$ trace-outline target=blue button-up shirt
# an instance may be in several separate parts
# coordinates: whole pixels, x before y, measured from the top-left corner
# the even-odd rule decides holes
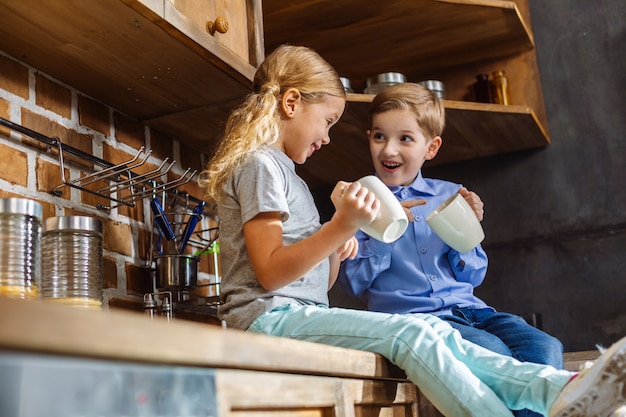
[[[393,313],[420,313],[448,314],[453,306],[480,308],[487,308],[486,304],[472,293],[474,288],[482,283],[485,277],[488,262],[486,254],[480,245],[467,253],[461,254],[444,243],[432,230],[425,221],[427,216],[449,197],[458,191],[461,185],[441,180],[423,178],[421,172],[410,186],[389,187],[400,201],[422,199],[428,202],[424,205],[411,208],[414,219],[402,237],[392,243],[383,243],[359,231],[356,236],[359,242],[359,251],[354,260],[347,260],[342,263],[339,280],[345,292],[353,296],[365,298],[369,310]]]

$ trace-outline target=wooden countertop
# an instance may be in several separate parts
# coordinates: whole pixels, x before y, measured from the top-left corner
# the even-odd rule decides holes
[[[379,355],[371,353],[282,338],[253,334],[233,329],[223,329],[216,326],[181,320],[169,322],[161,318],[153,320],[139,313],[114,310],[102,311],[89,311],[63,305],[0,298],[0,349],[144,363],[236,369],[275,371],[304,374],[383,379],[404,379],[403,373]]]

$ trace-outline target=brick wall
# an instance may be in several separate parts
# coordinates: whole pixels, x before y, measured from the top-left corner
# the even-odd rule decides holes
[[[153,150],[148,161],[137,169],[136,174],[155,169],[166,158],[185,162],[185,167],[177,162],[168,175],[177,179],[187,167],[200,171],[208,156],[196,150],[191,151],[176,140],[157,132],[72,88],[0,52],[0,117],[52,138],[57,136],[64,143],[116,165],[129,160],[142,148]],[[108,210],[98,209],[96,205],[103,202],[102,198],[71,187],[61,186],[62,195],[55,195],[50,191],[63,183],[56,149],[48,149],[40,142],[0,125],[0,197],[23,197],[35,200],[43,205],[45,217],[68,215],[84,215],[97,217],[103,221],[104,255],[103,271],[105,308],[117,307],[143,311],[143,294],[154,291],[154,270],[146,266],[150,255],[150,236],[152,232],[152,218],[147,199],[138,202],[135,207],[122,206]],[[65,179],[79,178],[82,173],[89,174],[94,170],[78,158],[66,158]],[[201,257],[199,268],[200,283],[214,282],[213,258]],[[195,178],[178,189],[197,198],[203,198]],[[215,226],[213,219],[204,218],[202,227]],[[206,295],[200,288],[192,293],[191,298]]]

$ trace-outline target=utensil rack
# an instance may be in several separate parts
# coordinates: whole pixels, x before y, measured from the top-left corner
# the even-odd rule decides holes
[[[135,207],[137,202],[147,197],[172,190],[187,183],[198,171],[188,168],[184,173],[174,180],[163,182],[157,180],[167,174],[176,163],[166,158],[157,168],[142,174],[138,174],[132,171],[144,165],[150,156],[151,151],[144,152],[144,146],[129,160],[116,165],[63,143],[56,137],[52,138],[0,117],[0,124],[39,141],[47,145],[47,150],[57,149],[61,175],[62,183],[54,188],[51,192],[57,196],[62,195],[64,187],[72,187],[100,197],[111,202],[109,205],[97,203],[96,207],[101,210],[108,210],[121,206]],[[66,153],[93,164],[93,173],[72,179],[66,177]],[[191,200],[201,201],[189,196]]]
[[[147,260],[146,267],[152,267],[155,258],[159,256],[178,255],[187,254],[196,257],[212,253],[211,248],[217,241],[219,237],[219,219],[212,215],[205,216],[217,220],[217,225],[212,227],[203,227],[200,221],[198,223],[195,230],[192,231],[187,246],[191,251],[180,251],[177,246],[188,223],[195,217],[199,220],[205,217],[204,213],[199,215],[190,208],[190,197],[187,193],[179,193],[176,190],[169,194],[173,197],[171,202],[164,198],[163,205],[168,207],[163,214],[156,215],[152,213],[152,227],[150,237],[150,247],[149,256]],[[169,253],[166,248],[168,246],[164,236],[160,236],[158,222],[161,217],[166,217],[176,237],[176,241],[169,245]],[[161,254],[158,249],[159,243],[159,236],[162,241],[163,247]],[[181,202],[181,194],[185,201]],[[166,194],[162,193],[163,198]]]

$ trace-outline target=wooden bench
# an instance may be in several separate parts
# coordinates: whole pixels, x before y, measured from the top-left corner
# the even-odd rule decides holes
[[[167,321],[163,319],[153,320],[136,313],[120,311],[86,311],[71,307],[28,301],[18,301],[0,298],[0,354],[52,355],[60,360],[67,358],[85,358],[117,364],[150,364],[168,367],[186,366],[208,370],[215,382],[215,396],[219,408],[218,417],[315,417],[437,417],[442,416],[405,376],[403,372],[379,355],[371,353],[282,338],[271,337],[182,320]],[[597,358],[597,352],[571,352],[565,355],[567,369],[577,369],[580,363]]]
[[[205,370],[215,382],[214,394],[219,408],[218,417],[265,417],[269,416],[322,417],[420,417],[418,389],[404,377],[404,373],[379,355],[371,353],[255,334],[182,320],[167,321],[163,319],[153,320],[137,313],[118,311],[85,311],[70,307],[36,302],[18,301],[0,298],[0,355],[34,355],[62,363],[70,358],[109,363],[113,367],[122,364],[142,364],[172,367],[188,366]]]

